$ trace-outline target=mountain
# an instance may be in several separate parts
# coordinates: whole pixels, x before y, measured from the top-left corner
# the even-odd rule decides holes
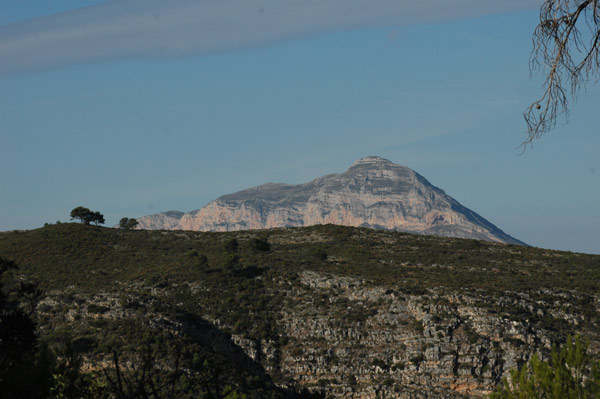
[[[525,244],[508,235],[481,216],[465,207],[410,168],[398,165],[380,157],[372,156],[358,160],[344,173],[327,175],[303,184],[294,185],[270,183],[220,197],[200,209],[184,214],[174,211],[146,216],[138,219],[140,229],[150,229],[208,231],[231,231],[280,227],[295,227],[325,224],[365,227],[423,234],[477,239],[516,244]]]

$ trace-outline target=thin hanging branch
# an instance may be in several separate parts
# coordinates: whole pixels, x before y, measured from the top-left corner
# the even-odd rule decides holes
[[[558,117],[563,114],[568,121],[569,113],[569,97],[575,99],[580,88],[592,80],[600,81],[600,0],[545,0],[540,10],[540,22],[533,34],[533,49],[530,59],[530,71],[533,73],[541,69],[547,72],[542,96],[527,107],[524,114],[528,129],[528,136],[522,144],[523,148],[555,127]]]

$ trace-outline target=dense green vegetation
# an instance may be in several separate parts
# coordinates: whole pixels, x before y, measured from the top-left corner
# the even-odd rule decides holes
[[[62,386],[99,390],[103,385],[113,397],[135,397],[118,392],[116,363],[133,365],[123,378],[130,390],[147,391],[158,384],[182,397],[192,392],[209,397],[225,393],[251,397],[283,397],[304,395],[275,368],[267,373],[261,363],[228,346],[231,334],[240,334],[258,345],[266,340],[276,347],[292,346],[276,321],[288,299],[277,284],[299,284],[298,273],[307,270],[356,277],[402,295],[448,292],[483,292],[501,295],[507,292],[526,292],[533,298],[544,300],[548,290],[573,296],[578,312],[585,315],[590,327],[598,324],[598,316],[590,305],[600,290],[600,256],[580,254],[470,240],[434,237],[328,225],[303,228],[217,233],[115,229],[70,223],[51,225],[35,230],[0,233],[0,256],[19,265],[20,269],[7,269],[4,277],[36,283],[49,299],[37,305],[36,319],[40,343],[57,356],[55,377]],[[566,327],[553,317],[528,315],[533,324],[556,331],[559,339]],[[356,304],[346,322],[362,322],[376,313],[375,309]],[[519,319],[521,310],[487,302],[479,304],[509,318]],[[72,374],[78,363],[85,362],[101,379],[86,380],[91,374]],[[314,306],[333,306],[344,312],[349,303],[330,303],[324,298],[314,297]],[[149,379],[136,381],[134,370],[145,369]],[[284,391],[274,386],[272,378],[291,387]],[[64,363],[65,353],[74,353],[69,367]],[[161,359],[159,363],[149,362],[146,353],[154,353],[153,359]],[[217,381],[219,386],[211,391],[207,381]],[[156,370],[172,370],[168,376]],[[169,397],[163,394],[148,397]]]
[[[594,399],[600,395],[600,361],[593,361],[588,353],[588,344],[583,341],[579,335],[574,338],[569,336],[566,343],[559,348],[555,346],[548,360],[541,360],[537,354],[533,355],[529,362],[519,369],[511,370],[510,379],[504,378],[502,383],[495,392],[490,395],[490,399]]]
[[[144,281],[147,286],[164,278],[172,283],[202,280],[214,273],[230,273],[242,277],[248,267],[256,267],[258,272],[295,273],[303,269],[341,273],[388,283],[400,289],[423,289],[437,287],[491,290],[497,292],[512,290],[526,291],[546,288],[592,294],[600,292],[600,256],[548,250],[530,247],[490,243],[481,241],[435,237],[329,225],[295,229],[281,229],[227,233],[209,233],[182,231],[127,231],[70,224],[58,224],[31,231],[0,233],[0,254],[21,264],[26,276],[39,279],[45,289],[63,288],[68,285],[77,285],[78,289],[93,292],[113,285],[114,281]],[[237,248],[229,248],[226,243],[235,238],[239,244]],[[256,243],[261,239],[268,245],[261,249]]]

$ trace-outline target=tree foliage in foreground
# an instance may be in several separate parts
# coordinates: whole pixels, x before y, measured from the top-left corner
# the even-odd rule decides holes
[[[580,88],[590,81],[600,81],[600,0],[544,0],[540,10],[540,21],[533,34],[533,49],[530,60],[530,71],[542,69],[545,75],[542,96],[527,107],[524,114],[528,129],[528,136],[522,145],[531,144],[534,140],[555,127],[557,118],[561,113],[568,117],[568,96],[575,98]]]
[[[18,268],[14,262],[0,257],[0,397],[29,399],[38,398],[45,398],[52,383],[51,374],[55,359],[51,351],[39,341],[36,331],[37,326],[32,317],[34,310],[42,294],[34,284],[15,280],[10,271]]]
[[[573,337],[569,336],[565,345],[559,348],[554,346],[549,361],[542,361],[536,353],[520,370],[515,369],[510,372],[510,378],[504,378],[502,384],[495,392],[490,395],[490,399],[595,399],[600,397],[600,362],[594,362],[587,352],[587,345],[582,340],[580,336]]]
[[[125,355],[122,350],[110,349],[111,355],[110,365],[91,372],[82,372],[82,357],[71,349],[63,350],[64,355],[53,373],[54,382],[49,399],[174,399],[236,399],[245,398],[230,381],[229,376],[223,367],[214,357],[208,359],[206,352],[198,351],[191,355],[191,349],[199,349],[193,346],[183,345],[182,341],[175,340],[163,332],[152,332],[146,331],[136,350]],[[126,342],[121,342],[120,346],[127,346]]]

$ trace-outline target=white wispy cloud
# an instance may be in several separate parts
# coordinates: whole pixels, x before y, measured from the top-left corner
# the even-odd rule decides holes
[[[532,9],[540,5],[538,0],[233,0],[113,0],[102,4],[7,25],[0,27],[0,75],[105,60],[174,57],[238,49],[330,31],[385,25],[406,25],[472,17],[487,14]]]

